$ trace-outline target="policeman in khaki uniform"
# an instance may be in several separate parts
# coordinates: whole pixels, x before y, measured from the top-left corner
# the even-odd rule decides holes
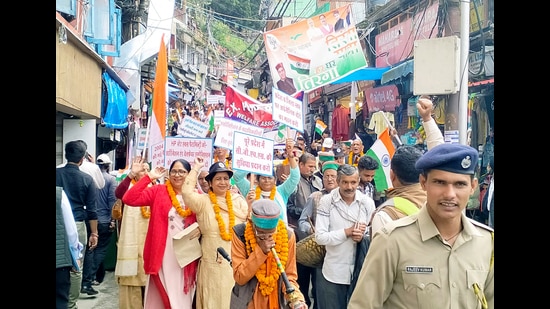
[[[474,176],[475,167],[478,161],[478,151],[472,147],[458,144],[441,144],[426,152],[416,163],[416,168],[422,171],[420,177],[421,186],[427,192],[427,202],[418,213],[385,224],[374,236],[347,308],[351,309],[382,308],[402,309],[431,308],[460,308],[479,309],[494,308],[494,270],[493,259],[494,253],[493,230],[489,227],[466,217],[464,211],[469,198],[478,184],[478,180]]]

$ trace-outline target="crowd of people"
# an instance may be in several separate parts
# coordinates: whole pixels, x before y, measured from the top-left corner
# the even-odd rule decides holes
[[[486,191],[479,204],[480,211],[488,213],[485,220],[468,216],[465,210],[480,183],[478,151],[470,146],[444,143],[442,134],[431,115],[433,106],[429,99],[422,98],[416,103],[426,134],[426,152],[415,146],[398,145],[390,163],[391,186],[380,200],[373,178],[379,167],[377,161],[367,155],[360,138],[348,145],[333,142],[328,135],[310,144],[303,138],[287,139],[281,157],[270,175],[257,175],[241,170],[232,170],[230,152],[218,146],[213,152],[214,163],[205,167],[205,158],[197,157],[191,162],[184,159],[174,160],[169,167],[151,166],[140,156],[133,158],[125,177],[118,184],[109,172],[112,162],[106,154],[101,154],[95,161],[87,155],[87,144],[80,140],[65,143],[65,163],[56,168],[56,308],[77,308],[79,293],[94,295],[99,293],[91,286],[102,282],[101,266],[111,237],[117,236],[115,276],[119,290],[119,308],[135,309],[284,308],[420,308],[426,306],[442,308],[494,308],[494,177],[487,178]],[[297,262],[297,244],[311,236],[325,251],[322,264],[315,267]],[[122,203],[121,218],[114,216],[113,206]],[[488,164],[486,174],[493,173],[493,161]],[[98,167],[98,172],[84,161]]]

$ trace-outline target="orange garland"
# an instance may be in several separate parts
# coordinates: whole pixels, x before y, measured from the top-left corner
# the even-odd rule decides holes
[[[233,206],[232,201],[231,194],[228,189],[225,194],[226,203],[228,208],[229,220],[229,228],[230,229],[226,230],[224,221],[220,213],[220,208],[218,204],[216,195],[211,189],[208,193],[215,212],[215,216],[218,223],[218,226],[220,231],[220,235],[223,240],[230,241],[231,239],[231,231],[235,223],[235,214],[233,211]]]
[[[276,186],[274,185],[271,190],[270,192],[269,199],[273,201],[276,193]],[[261,186],[256,186],[256,196],[255,200],[256,200],[260,199],[262,191],[260,187]]]
[[[179,215],[183,218],[184,218],[192,214],[192,211],[189,209],[182,209],[181,205],[176,197],[176,194],[170,181],[168,179],[165,184],[169,195],[171,199],[172,203],[173,206]]]
[[[260,266],[255,275],[259,282],[259,288],[262,295],[266,296],[270,295],[277,285],[277,282],[281,273],[278,267],[275,258],[271,252],[269,252],[266,261]],[[280,220],[279,219],[276,231],[274,235],[275,241],[275,249],[280,259],[281,265],[286,265],[288,258],[288,233],[284,221]],[[248,222],[246,226],[245,231],[245,243],[248,257],[256,247],[256,238],[252,227],[252,223]]]
[[[352,162],[354,154],[353,151],[350,151],[348,160],[348,164],[355,166],[359,165],[358,164],[357,162]],[[364,154],[365,153],[361,152],[358,157],[358,159],[364,155]]]
[[[141,206],[140,209],[141,213],[143,218],[148,219],[150,218],[151,214],[149,206]],[[132,185],[135,185],[136,181],[135,179],[132,179],[131,182]]]

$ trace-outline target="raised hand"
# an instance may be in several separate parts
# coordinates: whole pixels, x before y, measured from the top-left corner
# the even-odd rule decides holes
[[[203,166],[204,168],[205,163],[205,160],[201,157],[196,157],[194,161],[194,166],[195,166],[200,170]]]
[[[160,179],[160,178],[164,177],[164,176],[166,172],[166,168],[162,166],[158,166],[149,172],[149,178],[152,180]]]
[[[425,97],[422,97],[418,99],[416,106],[421,117],[423,121],[429,121],[431,118],[431,114],[433,110],[433,103],[429,98]]]
[[[132,162],[131,171],[130,171],[131,173],[134,177],[144,170],[143,163],[144,163],[144,159],[140,156],[136,156],[133,160]]]

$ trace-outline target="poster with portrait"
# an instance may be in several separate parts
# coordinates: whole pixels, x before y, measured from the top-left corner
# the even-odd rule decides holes
[[[308,92],[320,87],[331,83],[358,70],[367,66],[367,62],[361,46],[351,11],[351,3],[338,8],[297,22],[290,25],[268,31],[263,34],[269,66],[273,81],[274,87],[290,95],[294,94],[300,91]]]

